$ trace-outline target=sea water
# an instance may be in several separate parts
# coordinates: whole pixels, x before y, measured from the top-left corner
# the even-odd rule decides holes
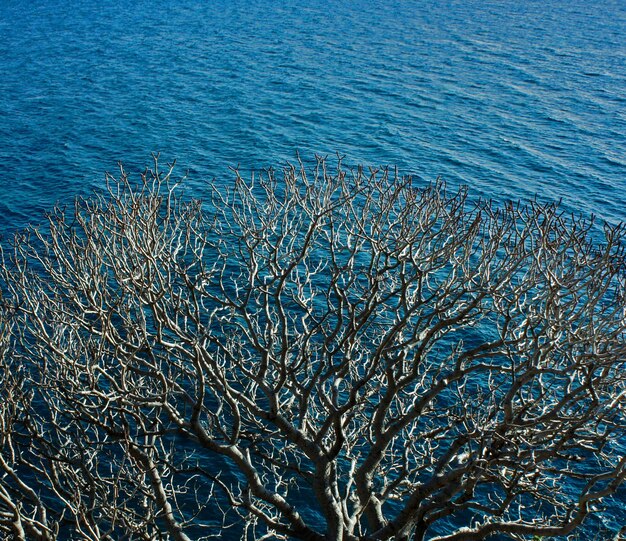
[[[343,1],[175,1],[1,0],[0,17],[0,231],[14,230],[40,218],[42,211],[102,184],[104,172],[122,161],[132,173],[150,164],[150,152],[161,152],[162,162],[178,160],[179,171],[200,187],[207,180],[230,181],[229,165],[245,170],[283,164],[300,153],[305,159],[340,152],[349,164],[398,165],[401,171],[429,182],[439,176],[453,184],[470,184],[473,194],[505,199],[563,200],[566,207],[616,223],[626,218],[626,4],[621,0],[583,0]]]

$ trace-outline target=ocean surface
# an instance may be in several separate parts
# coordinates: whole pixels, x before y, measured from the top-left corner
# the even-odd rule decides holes
[[[562,200],[566,207],[613,222],[626,219],[626,2],[619,0],[323,1],[155,0],[151,1],[4,0],[0,1],[0,230],[6,233],[36,220],[57,201],[63,202],[103,184],[104,174],[122,161],[131,173],[151,164],[151,152],[160,152],[163,163],[177,159],[180,175],[186,172],[200,191],[205,180],[232,181],[228,167],[239,165],[243,171],[284,164],[299,152],[306,159],[340,152],[348,164],[393,165],[428,182],[439,176],[451,183],[470,184],[473,194],[502,199]]]
[[[233,182],[232,165],[244,172],[284,164],[299,153],[304,159],[340,153],[347,164],[392,165],[427,182],[439,176],[453,185],[469,184],[471,194],[501,201],[521,199],[562,200],[564,208],[614,223],[626,220],[626,1],[618,0],[323,1],[154,0],[149,1],[0,0],[0,233],[7,234],[41,220],[44,211],[103,185],[105,171],[115,171],[120,160],[133,175],[151,164],[151,152],[161,152],[161,162],[177,160],[179,174],[188,174],[191,190],[202,196],[206,181]],[[611,515],[608,525],[618,527],[624,516]]]

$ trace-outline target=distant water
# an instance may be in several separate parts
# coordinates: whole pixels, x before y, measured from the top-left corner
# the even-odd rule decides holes
[[[622,0],[322,1],[153,0],[149,1],[1,0],[0,15],[0,231],[10,231],[36,219],[57,200],[65,201],[102,183],[104,170],[114,170],[119,159],[135,172],[150,164],[150,151],[161,151],[163,161],[176,160],[198,186],[212,177],[229,181],[228,166],[239,164],[243,170],[281,164],[294,158],[298,149],[304,158],[341,152],[349,163],[392,164],[427,181],[440,176],[452,183],[469,183],[474,193],[502,199],[520,198],[563,199],[565,206],[615,222],[626,219],[626,3]]]
[[[341,152],[349,163],[398,165],[401,171],[428,181],[440,176],[452,184],[469,183],[473,194],[503,199],[562,200],[567,209],[591,213],[611,222],[626,220],[626,3],[622,0],[396,0],[176,1],[0,0],[0,232],[8,233],[36,220],[57,201],[65,202],[102,184],[104,170],[114,170],[120,159],[134,173],[149,165],[151,151],[161,151],[164,162],[176,159],[200,195],[206,180],[230,181],[229,165],[245,170],[283,164],[299,151],[304,158]]]

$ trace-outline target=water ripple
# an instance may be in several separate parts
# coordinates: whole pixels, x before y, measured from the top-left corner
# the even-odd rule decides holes
[[[278,6],[262,0],[251,2],[218,0],[210,4],[166,0],[131,2],[120,0],[107,3],[9,0],[0,5],[0,174],[4,198],[0,231],[19,228],[53,203],[102,184],[103,172],[122,160],[133,170],[144,168],[154,150],[190,169],[197,186],[216,175],[228,182],[228,166],[262,167],[294,158],[297,149],[305,156],[343,152],[351,163],[395,164],[427,181],[440,175],[450,182],[472,184],[475,193],[498,199],[524,197],[563,199],[568,209],[592,212],[612,222],[625,220],[626,80],[626,16],[624,4],[616,0],[560,2],[469,1],[375,2],[288,1]]]

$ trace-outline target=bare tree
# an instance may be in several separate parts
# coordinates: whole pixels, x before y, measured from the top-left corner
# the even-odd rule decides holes
[[[119,179],[109,178],[107,193],[76,201],[73,212],[55,208],[44,225],[21,234],[3,250],[1,336],[0,533],[19,539],[202,539],[214,536],[248,539],[468,541],[495,537],[518,539],[569,535],[626,479],[626,324],[624,295],[624,227],[605,227],[603,242],[592,242],[593,223],[565,215],[556,205],[509,205],[504,208],[469,200],[464,189],[450,195],[442,183],[424,187],[384,170],[329,170],[321,159],[313,171],[289,167],[279,179],[272,171],[247,181],[238,175],[232,187],[215,186],[206,202],[186,198],[168,171],[150,170],[136,186],[122,170]]]

